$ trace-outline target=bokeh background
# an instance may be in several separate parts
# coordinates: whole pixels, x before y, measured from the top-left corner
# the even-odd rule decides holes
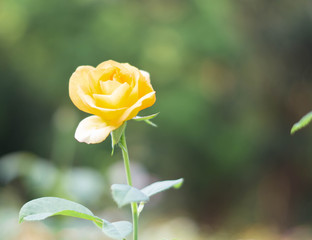
[[[312,108],[312,2],[308,0],[220,0],[216,1],[202,0],[55,0],[51,1],[31,0],[0,0],[0,157],[0,238],[9,240],[64,239],[107,239],[89,222],[63,218],[50,219],[42,223],[17,223],[19,209],[26,201],[43,196],[58,196],[82,203],[104,218],[114,220],[123,218],[130,219],[128,208],[117,209],[110,196],[109,187],[111,183],[124,183],[120,151],[111,158],[109,141],[96,145],[79,144],[73,137],[78,122],[87,115],[74,107],[68,96],[68,79],[78,65],[96,65],[108,59],[129,63],[150,72],[153,85],[157,93],[157,104],[140,114],[161,113],[155,120],[159,128],[154,128],[142,123],[130,122],[127,129],[128,143],[136,186],[144,186],[155,180],[185,178],[185,183],[179,191],[172,190],[154,198],[143,213],[140,227],[142,240],[177,239],[181,240],[266,239],[301,240],[312,239],[312,131],[311,126],[291,137],[289,133],[292,124]]]

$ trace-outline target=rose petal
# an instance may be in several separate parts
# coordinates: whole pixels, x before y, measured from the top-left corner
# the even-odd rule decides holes
[[[79,89],[81,89],[85,94],[89,94],[91,93],[89,78],[90,80],[90,71],[94,70],[94,68],[90,66],[81,66],[76,69],[76,70],[72,75],[70,78],[69,85],[69,94],[72,101],[76,106],[79,109],[86,112],[90,113],[90,107],[80,98],[79,93]]]
[[[114,90],[122,85],[120,82],[111,80],[106,80],[108,81],[102,81],[100,82],[101,88],[103,94],[108,95],[112,94],[112,93]]]
[[[148,79],[150,82],[150,76],[149,72],[142,70],[140,70],[140,71],[144,78]]]
[[[78,89],[78,94],[81,99],[81,101],[83,101],[88,108],[89,111],[86,111],[86,112],[103,117],[104,118],[107,120],[110,120],[115,118],[119,118],[122,114],[125,111],[126,107],[120,108],[108,108],[98,107],[96,104],[95,99],[88,95],[83,92],[82,89]]]
[[[77,128],[76,135],[77,140],[88,143],[97,143],[103,141],[111,131],[119,127],[123,122],[131,119],[136,116],[139,111],[148,107],[154,104],[156,100],[155,93],[151,85],[150,80],[149,73],[138,69],[126,63],[119,63],[110,60],[100,64],[95,68],[88,66],[79,67],[71,77],[69,89],[71,99],[78,108],[95,116],[84,119]]]
[[[109,126],[105,121],[104,123],[103,119],[97,116],[93,115],[82,120],[79,124],[76,130],[75,134],[75,138],[80,142],[84,142],[88,144],[92,144],[99,143],[105,140],[110,133],[112,131],[118,128],[118,126]]]
[[[120,119],[121,122],[123,122],[131,119],[136,116],[139,111],[148,107],[154,104],[156,100],[155,93],[155,91],[154,91],[147,94],[141,98],[133,105],[124,112]]]
[[[153,105],[156,101],[156,93],[152,88],[152,92],[149,93],[142,97],[138,102],[141,101],[140,105],[139,110],[140,111],[149,107]],[[145,97],[146,96],[148,97]]]
[[[150,82],[150,78],[149,73],[142,70],[140,70],[141,74],[141,76],[138,81],[138,94],[139,98],[142,97],[147,94],[153,91],[154,91],[152,86]]]
[[[97,106],[100,106],[104,108],[116,108],[125,107],[133,104],[133,101],[131,104],[128,100],[130,89],[129,84],[125,82],[116,89],[113,91],[111,95],[95,94],[93,94],[93,99],[94,97]],[[125,103],[125,100],[127,97],[127,101]]]
[[[138,71],[138,69],[132,66],[127,63],[119,63],[112,60],[108,60],[100,64],[95,68],[98,70],[108,70],[112,71],[116,75],[115,78],[117,80],[121,83],[128,82],[126,83],[131,84],[132,80],[135,71]],[[112,79],[107,79],[107,78],[104,80],[114,80]]]
[[[112,60],[108,60],[106,61],[105,61],[99,64],[96,68],[99,69],[106,69],[114,67],[117,67],[121,64],[117,62]]]
[[[135,82],[135,86],[133,87],[132,91],[129,95],[129,98],[133,99],[137,99],[136,100],[144,96],[149,93],[154,91],[150,82],[150,76],[148,72],[141,70],[140,70]]]

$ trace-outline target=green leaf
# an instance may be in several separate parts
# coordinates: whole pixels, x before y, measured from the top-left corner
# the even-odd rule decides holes
[[[132,225],[130,222],[124,221],[120,221],[112,223],[109,222],[104,220],[104,222],[102,230],[104,234],[111,238],[116,239],[123,239],[132,232]]]
[[[159,113],[160,112],[153,114],[152,115],[144,116],[137,116],[133,118],[133,120],[138,121],[144,121],[152,119],[156,117]]]
[[[143,192],[138,189],[128,185],[124,184],[114,184],[111,186],[112,194],[113,198],[119,207],[120,207],[124,206],[133,202],[147,202],[149,199],[149,197],[143,193]]]
[[[154,114],[146,116],[137,116],[133,118],[133,120],[138,121],[143,121],[150,125],[154,127],[157,127],[157,125],[151,121],[150,120],[156,117],[159,113],[155,113],[157,114]]]
[[[60,215],[75,217],[93,221],[97,226],[102,227],[103,225],[103,220],[97,217],[87,208],[80,204],[67,200],[59,198],[53,197],[44,197],[40,198],[27,202],[21,209],[19,215],[19,223],[23,222],[24,220],[29,221],[33,221],[42,220],[47,218],[51,216]]]
[[[125,130],[126,126],[126,122],[124,122],[119,128],[111,132],[112,147],[112,151],[111,155],[113,155],[114,151],[114,149],[115,145],[119,143],[120,140],[124,130]]]
[[[145,120],[144,122],[154,127],[157,127],[157,125],[151,121],[149,120]]]
[[[101,228],[104,234],[111,238],[116,239],[123,239],[132,232],[132,223],[125,221],[120,221],[111,223],[107,220],[101,219],[93,214],[89,209],[80,204],[67,200],[59,198],[53,197],[44,197],[37,199],[33,200],[27,203],[21,208],[19,216],[19,223],[23,222],[24,220],[29,221],[43,220],[51,216],[61,215],[80,218],[93,221],[97,226]]]
[[[181,179],[173,180],[169,180],[156,182],[142,189],[141,191],[149,197],[158,193],[166,190],[173,187],[174,188],[179,188],[182,186],[183,182],[183,178],[179,178]]]
[[[176,188],[180,188],[181,187],[183,183],[183,178],[176,180],[170,180],[158,182],[152,184],[140,190],[148,196],[151,197],[151,196],[163,191],[164,191],[172,187]],[[143,210],[144,206],[144,202],[141,202],[139,205],[138,210],[138,214],[140,214]]]
[[[298,122],[294,124],[291,130],[291,134],[295,134],[294,133],[308,125],[312,120],[312,111],[311,111],[301,118]]]

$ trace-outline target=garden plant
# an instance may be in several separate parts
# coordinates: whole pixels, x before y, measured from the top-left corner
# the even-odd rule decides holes
[[[158,115],[158,113],[147,116],[137,116],[140,111],[153,105],[156,100],[155,92],[150,82],[150,77],[148,73],[126,63],[120,63],[111,60],[101,63],[97,67],[85,66],[79,66],[70,78],[69,85],[69,94],[72,101],[77,108],[92,115],[82,120],[77,127],[75,134],[75,138],[80,142],[91,144],[102,143],[110,134],[112,145],[112,155],[116,146],[120,148],[122,153],[127,181],[128,184],[112,184],[111,189],[112,196],[119,208],[129,205],[131,206],[132,218],[132,223],[124,220],[115,222],[111,222],[95,215],[86,207],[78,203],[61,198],[51,197],[45,197],[32,200],[26,203],[20,210],[19,221],[33,221],[42,220],[55,215],[61,215],[85,219],[92,221],[107,236],[113,239],[125,239],[132,232],[133,236],[133,240],[139,240],[138,229],[139,217],[145,205],[153,195],[171,188],[178,188],[183,184],[183,179],[171,180],[155,182],[141,189],[136,188],[132,183],[129,155],[126,140],[126,129],[127,121],[132,120],[144,122],[153,126],[157,126],[150,120]]]

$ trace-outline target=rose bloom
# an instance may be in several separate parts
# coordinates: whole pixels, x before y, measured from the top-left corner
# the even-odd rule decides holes
[[[156,99],[155,92],[152,87],[150,81],[149,73],[138,69],[126,63],[120,63],[110,60],[100,64],[95,68],[91,66],[82,66],[78,67],[71,77],[69,83],[69,94],[72,101],[78,109],[93,115],[86,118],[81,121],[78,126],[75,133],[75,138],[80,142],[84,142],[90,144],[98,143],[104,141],[111,132],[119,127],[126,121],[131,119],[137,115],[139,111],[153,105]]]

